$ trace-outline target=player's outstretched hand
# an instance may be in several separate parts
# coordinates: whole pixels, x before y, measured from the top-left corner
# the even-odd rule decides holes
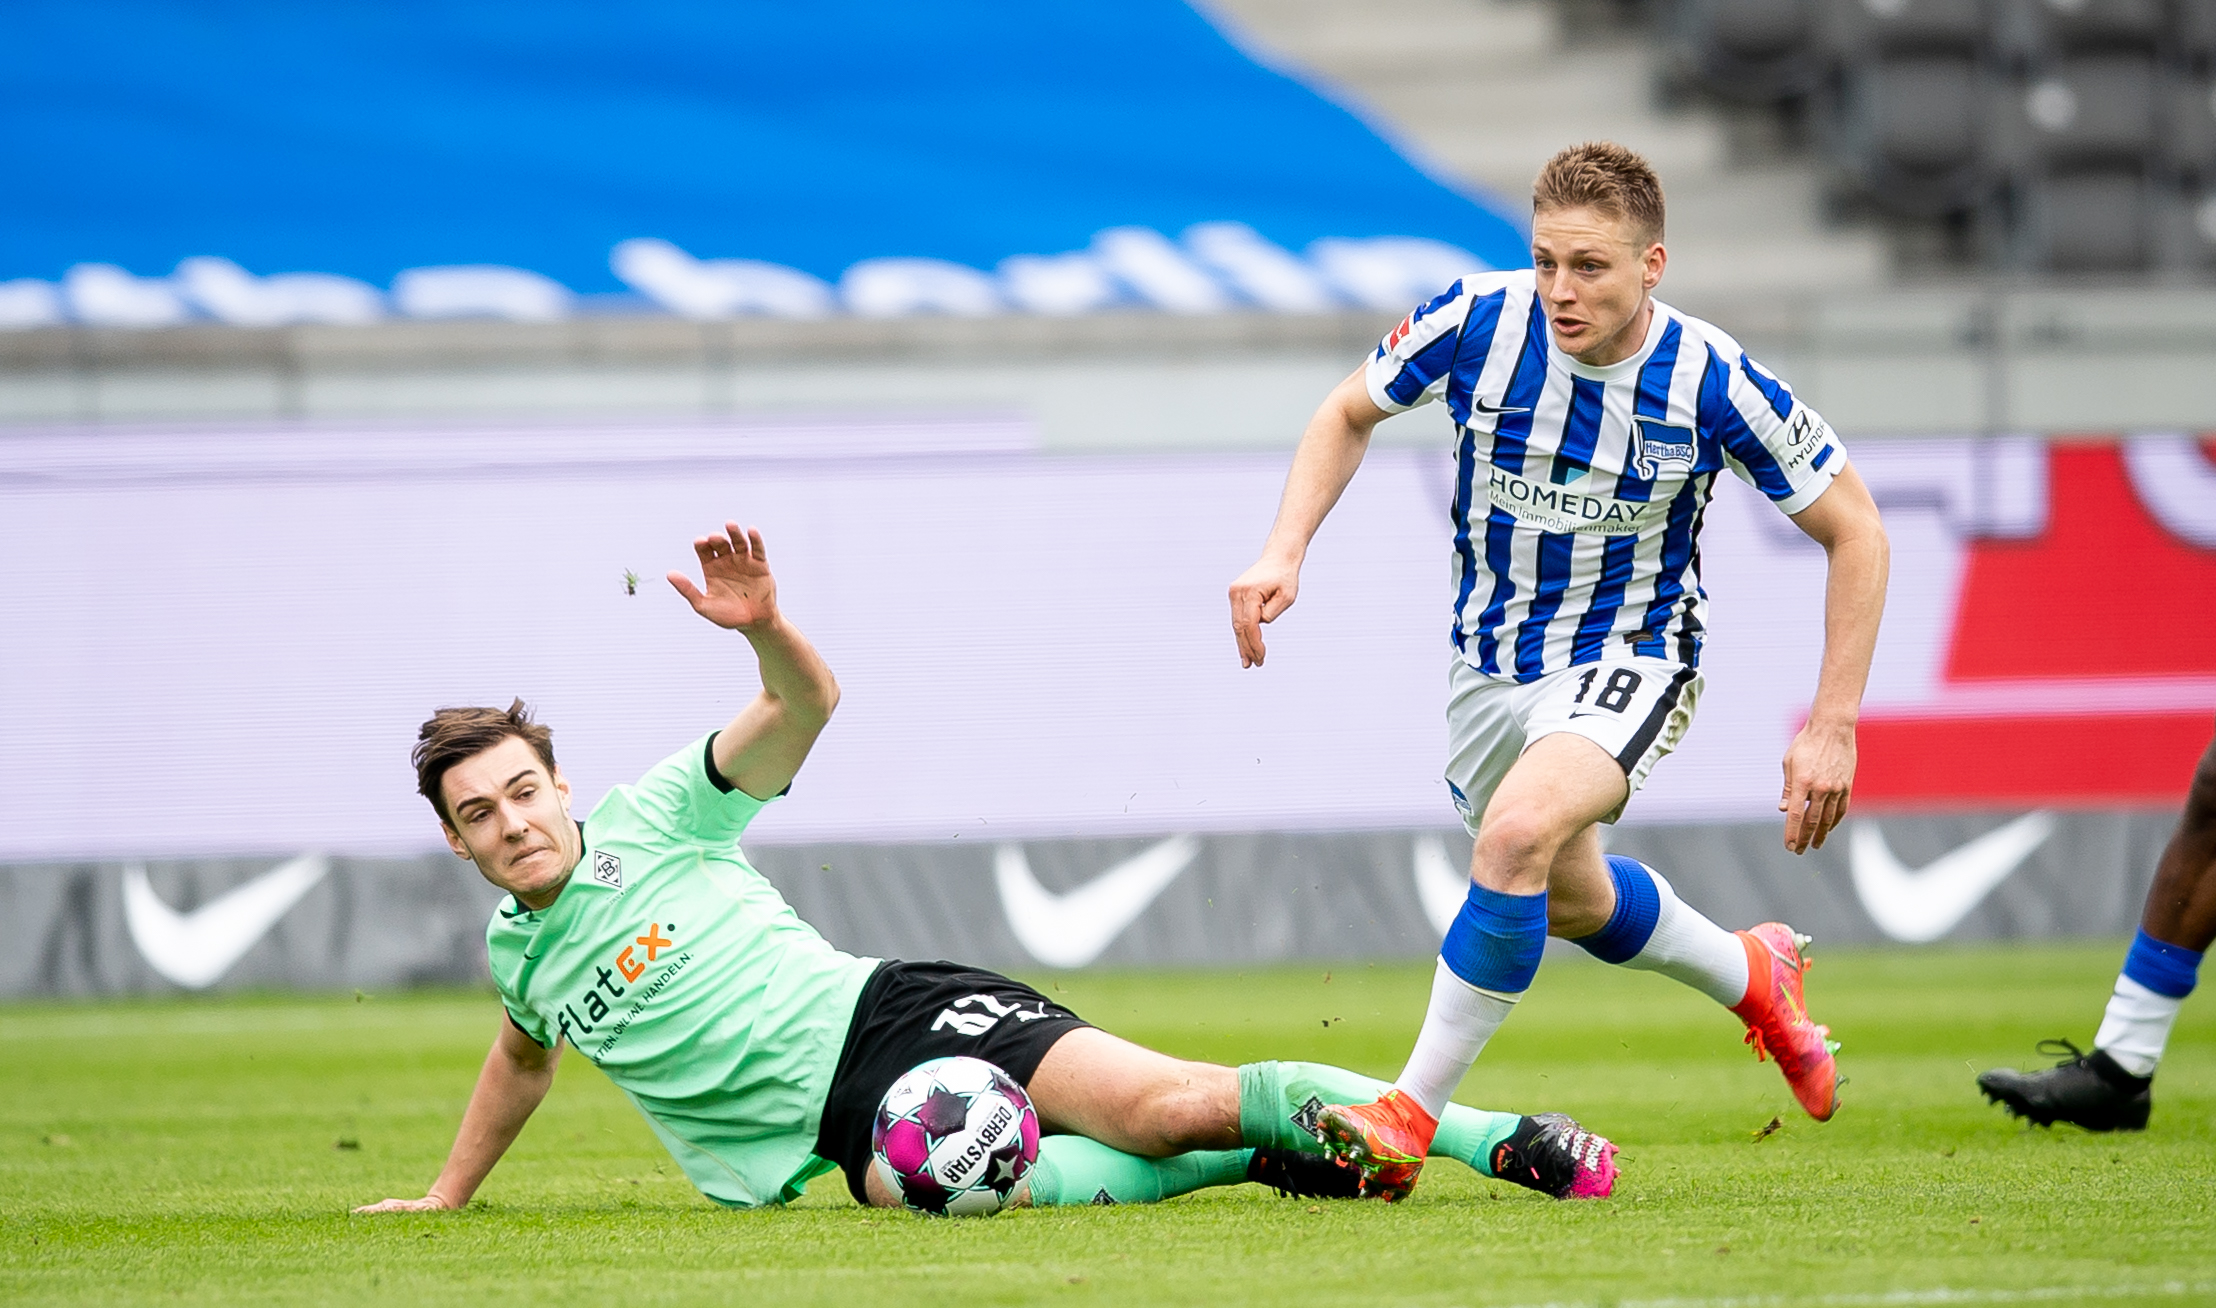
[[[1239,576],[1231,585],[1229,592],[1234,634],[1243,667],[1257,667],[1263,664],[1267,652],[1260,630],[1261,625],[1272,622],[1292,605],[1298,594],[1299,565],[1265,557]]]
[[[1797,734],[1784,759],[1784,786],[1779,808],[1785,815],[1784,846],[1795,855],[1823,846],[1829,834],[1847,814],[1857,757],[1853,727],[1823,726],[1811,721]]]
[[[683,572],[671,571],[666,577],[699,615],[721,627],[741,631],[767,626],[777,617],[776,592],[760,531],[727,522],[724,533],[695,539],[694,548],[703,569],[704,588],[698,587]]]
[[[400,1212],[442,1211],[454,1207],[437,1195],[428,1195],[419,1199],[389,1198],[373,1204],[359,1206],[351,1210],[354,1214],[370,1214]]]

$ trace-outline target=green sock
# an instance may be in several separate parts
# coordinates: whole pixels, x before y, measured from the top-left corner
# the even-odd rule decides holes
[[[1251,1150],[1197,1151],[1156,1159],[1128,1155],[1082,1135],[1055,1135],[1042,1138],[1038,1157],[1029,1175],[1031,1204],[1036,1207],[1096,1204],[1152,1203],[1207,1187],[1243,1183]]]
[[[1250,1146],[1317,1151],[1319,1144],[1304,1124],[1321,1106],[1369,1103],[1391,1088],[1389,1084],[1329,1065],[1300,1062],[1263,1062],[1240,1066],[1240,1118],[1243,1141]],[[1493,1112],[1450,1103],[1443,1115],[1429,1153],[1456,1158],[1487,1176],[1492,1175],[1490,1157],[1493,1147],[1510,1136],[1522,1118],[1518,1114]]]

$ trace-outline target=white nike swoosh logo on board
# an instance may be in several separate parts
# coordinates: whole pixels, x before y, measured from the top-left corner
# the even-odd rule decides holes
[[[1887,937],[1906,943],[1928,943],[1949,933],[2054,832],[2056,821],[2051,813],[2038,810],[1957,848],[1912,872],[1892,852],[1874,821],[1856,821],[1851,834],[1850,859],[1853,884],[1863,907]]]
[[[1447,854],[1442,840],[1435,836],[1420,836],[1414,843],[1414,878],[1419,900],[1427,920],[1442,937],[1458,915],[1469,894],[1470,877],[1468,873],[1457,869]]]
[[[329,863],[321,853],[301,856],[223,894],[186,914],[173,909],[152,890],[143,863],[125,867],[122,882],[124,914],[127,931],[150,966],[164,978],[189,989],[204,989],[229,971],[296,903],[325,877]]]
[[[1090,963],[1165,890],[1199,853],[1201,842],[1193,836],[1176,836],[1162,841],[1065,894],[1050,893],[1037,880],[1020,845],[1011,843],[999,845],[995,858],[995,878],[1007,919],[1019,943],[1041,963],[1058,968],[1076,968]]]

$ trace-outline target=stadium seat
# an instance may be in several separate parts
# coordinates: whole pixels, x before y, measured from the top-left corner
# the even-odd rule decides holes
[[[2197,189],[2186,194],[2189,225],[2188,230],[2198,257],[2198,267],[2216,267],[2216,184],[2205,183]]]
[[[2216,178],[2216,78],[2182,76],[2171,79],[2164,88],[2161,130],[2161,162],[2175,174],[2198,181]]]
[[[1671,55],[1677,76],[1727,98],[1754,103],[1771,103],[1804,95],[1814,88],[1820,69],[1814,0],[1675,0],[1669,20]]]
[[[2154,60],[2144,55],[2106,54],[2057,61],[2049,70],[2004,83],[1993,119],[1991,151],[1997,163],[2012,171],[2100,164],[2140,163],[2154,153],[2157,141],[2157,81]]]
[[[1866,60],[1841,69],[1819,122],[1835,160],[1868,196],[1886,208],[1906,216],[1927,217],[1958,210],[1974,201],[1987,184],[1989,173],[1979,155],[1984,99],[1980,69],[1965,57],[1914,55]]]
[[[2018,68],[2035,68],[2055,59],[2084,54],[2125,51],[2152,53],[2161,47],[2168,33],[2169,17],[2164,0],[2002,0],[1994,22],[1996,52]]]
[[[2176,0],[2171,41],[2172,52],[2192,69],[2205,73],[2216,68],[2216,0]]]
[[[1887,55],[1930,54],[1977,55],[1986,45],[1987,23],[1980,0],[1841,0],[1823,6],[1820,40],[1826,57],[1836,64],[1849,64]]]
[[[2019,187],[2018,220],[2010,248],[2015,262],[2027,268],[2064,272],[2117,272],[2146,267],[2153,245],[2151,201],[2144,175],[2134,170],[2108,168],[2044,177]]]
[[[2157,259],[2160,266],[2169,271],[2192,273],[2216,269],[2216,183],[2202,182],[2172,188],[2157,201]]]

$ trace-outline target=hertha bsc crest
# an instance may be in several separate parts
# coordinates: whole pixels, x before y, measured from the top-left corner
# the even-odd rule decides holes
[[[620,858],[612,853],[604,851],[596,851],[593,858],[592,880],[612,888],[621,889],[623,882]]]
[[[1689,473],[1693,464],[1695,449],[1695,433],[1691,428],[1672,426],[1646,419],[1634,419],[1631,466],[1644,480],[1655,481],[1666,467]]]

